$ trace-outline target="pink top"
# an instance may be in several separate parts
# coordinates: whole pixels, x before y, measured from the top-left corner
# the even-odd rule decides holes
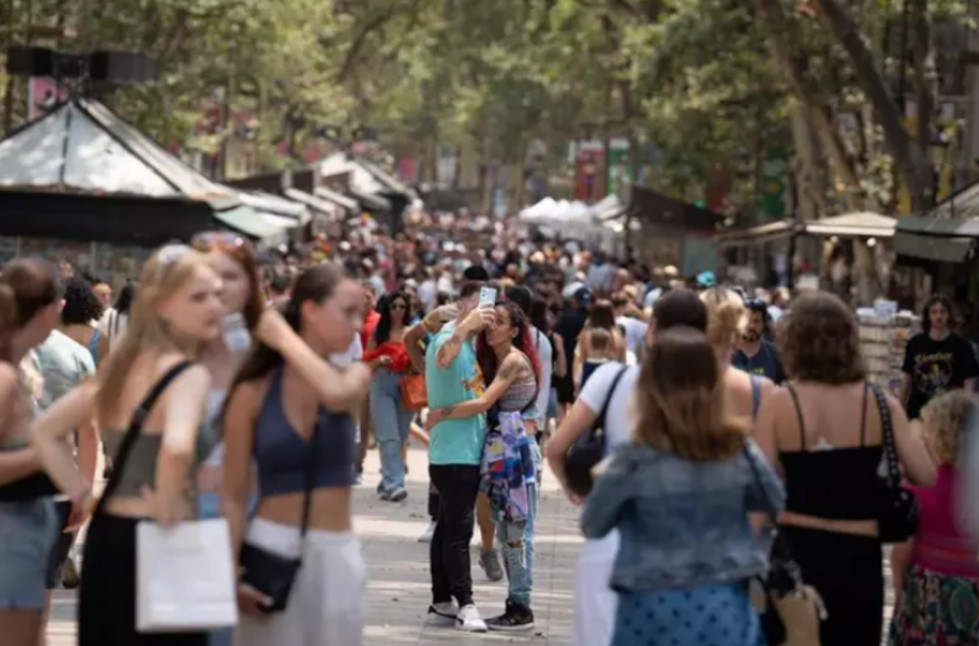
[[[979,547],[957,529],[955,517],[956,483],[958,477],[956,469],[953,465],[943,465],[939,467],[936,484],[931,487],[910,487],[918,499],[920,508],[919,526],[914,540],[911,563],[939,573],[979,579]]]

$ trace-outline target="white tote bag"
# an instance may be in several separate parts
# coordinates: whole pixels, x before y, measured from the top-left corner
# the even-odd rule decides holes
[[[237,622],[237,599],[228,522],[224,518],[199,521],[181,522],[168,530],[151,521],[140,522],[137,527],[136,630],[141,633],[202,632],[235,626]]]

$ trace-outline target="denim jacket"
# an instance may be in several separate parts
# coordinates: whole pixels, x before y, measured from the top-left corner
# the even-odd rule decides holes
[[[614,589],[636,591],[693,587],[704,584],[744,580],[767,571],[769,543],[754,534],[747,518],[747,512],[765,512],[768,506],[758,487],[744,452],[726,461],[694,462],[649,447],[626,444],[614,448],[605,471],[598,479],[585,504],[581,523],[586,538],[600,538],[616,527],[621,531],[621,545],[615,562],[611,584]],[[755,444],[749,440],[746,444],[747,452],[757,469],[766,498],[778,509],[784,508],[785,495],[781,482]]]

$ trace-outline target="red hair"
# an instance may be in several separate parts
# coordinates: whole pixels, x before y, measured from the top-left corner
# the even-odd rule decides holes
[[[512,345],[526,355],[531,365],[539,389],[545,387],[541,382],[541,366],[535,343],[531,335],[531,326],[528,319],[519,306],[510,300],[497,303],[496,308],[503,308],[508,312],[512,329],[517,329],[517,334],[512,341]],[[487,342],[485,329],[477,338],[477,360],[483,375],[484,380],[487,385],[494,379],[499,367],[499,361],[493,349]]]

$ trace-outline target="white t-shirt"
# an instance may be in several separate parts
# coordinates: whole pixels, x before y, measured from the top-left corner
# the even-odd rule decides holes
[[[346,352],[331,354],[329,358],[331,363],[338,367],[346,367],[358,361],[360,361],[363,355],[363,349],[359,333],[355,334],[352,343]]]
[[[640,373],[640,366],[627,366],[611,396],[607,412],[607,416],[603,427],[606,435],[606,453],[619,444],[627,442],[631,436],[633,422],[629,417],[631,398]],[[600,414],[609,394],[611,386],[623,365],[617,362],[609,362],[596,369],[586,382],[578,399],[596,414]]]
[[[546,423],[547,410],[550,393],[553,368],[553,349],[550,341],[544,333],[537,328],[532,326],[531,333],[540,364],[541,374],[535,407],[536,406],[538,426],[541,431]]]
[[[104,313],[97,325],[101,337],[106,338],[108,342],[110,351],[119,341],[125,333],[128,325],[128,314],[121,314],[114,308],[108,308]]]
[[[626,349],[638,356],[644,344],[648,326],[644,321],[628,316],[622,316],[616,319],[616,324],[625,330]]]

